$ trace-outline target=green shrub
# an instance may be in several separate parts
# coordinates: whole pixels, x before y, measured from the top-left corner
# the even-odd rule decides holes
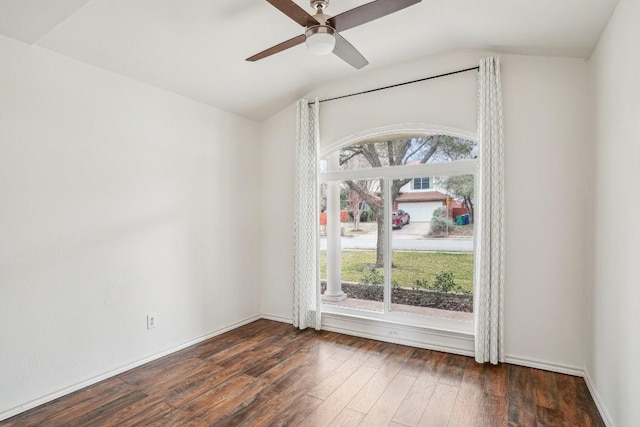
[[[446,293],[456,291],[460,288],[455,282],[453,278],[453,274],[450,272],[443,272],[436,275],[433,286],[433,289],[437,291]]]
[[[383,297],[384,289],[383,285],[375,284],[370,285],[364,285],[363,293],[364,295],[364,299],[368,300],[379,301],[383,301]]]
[[[361,283],[363,284],[380,285],[384,283],[384,279],[382,275],[375,269],[371,269],[373,270],[366,271],[363,276],[362,279]]]
[[[360,221],[363,222],[369,222],[373,221],[373,212],[368,210],[364,210],[360,215]]]
[[[435,209],[433,213],[432,218],[442,218],[446,217],[446,211],[447,213],[446,207],[440,207],[436,209]]]
[[[447,229],[451,230],[454,225],[450,218],[444,217],[436,217],[434,213],[434,216],[431,221],[430,225],[430,229],[432,234],[438,234],[443,233],[447,231]]]
[[[384,280],[383,276],[375,269],[372,269],[365,272],[360,282],[362,288],[363,298],[367,300],[379,301],[383,301],[384,285],[383,287]]]

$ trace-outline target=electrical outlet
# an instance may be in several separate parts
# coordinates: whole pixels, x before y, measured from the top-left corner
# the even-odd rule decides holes
[[[152,329],[156,327],[157,323],[157,316],[154,314],[148,314],[147,317],[147,329]]]

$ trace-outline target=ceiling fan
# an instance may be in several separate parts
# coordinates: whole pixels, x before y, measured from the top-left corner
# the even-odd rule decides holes
[[[311,53],[318,55],[333,53],[340,58],[357,69],[361,69],[369,63],[364,56],[339,33],[343,31],[366,23],[395,12],[420,2],[422,0],[377,0],[349,10],[333,17],[328,16],[324,12],[329,4],[329,0],[310,0],[311,7],[317,12],[312,16],[291,0],[266,0],[272,5],[305,28],[305,33],[295,37],[263,51],[246,59],[251,62],[259,60],[300,44],[304,42]]]

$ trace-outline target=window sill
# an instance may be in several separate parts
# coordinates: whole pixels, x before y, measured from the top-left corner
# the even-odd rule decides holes
[[[474,333],[473,320],[458,320],[450,318],[414,315],[394,312],[385,315],[381,312],[348,307],[339,305],[322,303],[322,328],[331,331],[389,342],[423,348],[469,356],[473,356],[474,340]]]

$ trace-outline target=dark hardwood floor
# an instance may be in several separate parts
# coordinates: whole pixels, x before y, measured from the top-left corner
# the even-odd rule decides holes
[[[2,422],[0,426],[106,426],[183,426],[187,425],[254,426],[292,425],[311,426],[578,426],[604,425],[582,379],[575,377],[510,365],[493,366],[476,364],[471,358],[364,339],[323,331],[298,331],[290,325],[266,320],[260,320],[71,394]]]

